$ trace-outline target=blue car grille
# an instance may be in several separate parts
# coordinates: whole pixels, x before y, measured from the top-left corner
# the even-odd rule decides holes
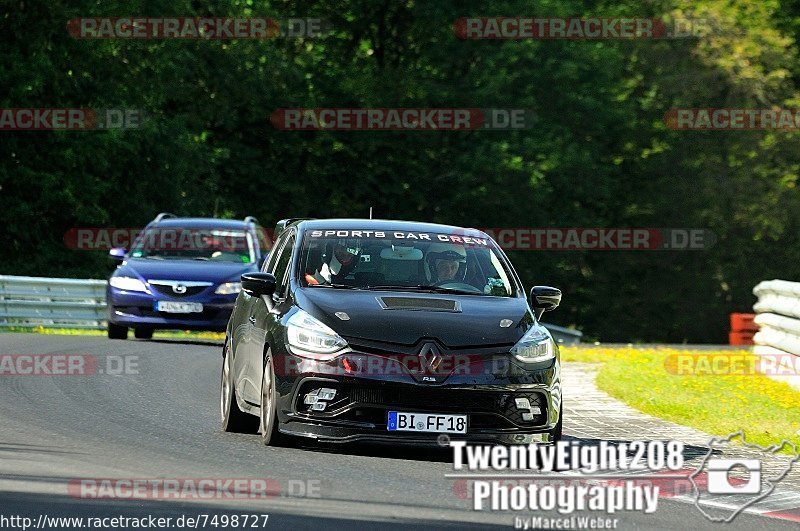
[[[150,286],[155,292],[174,297],[187,297],[199,294],[206,290],[208,286],[185,286],[186,291],[183,293],[176,293],[171,286],[163,285],[150,284]]]

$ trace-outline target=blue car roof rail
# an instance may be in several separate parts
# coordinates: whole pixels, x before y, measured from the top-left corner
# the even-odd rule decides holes
[[[247,216],[244,218],[244,222],[248,228],[252,227],[257,233],[259,230],[259,223],[258,219],[253,216]],[[268,254],[269,250],[261,248],[257,236],[256,238],[255,245],[257,246],[260,256],[264,257]]]
[[[165,212],[163,212],[158,214],[152,223],[157,223],[164,219],[169,218],[177,218],[177,215],[171,213]]]

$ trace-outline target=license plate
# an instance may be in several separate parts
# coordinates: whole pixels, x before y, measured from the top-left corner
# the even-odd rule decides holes
[[[155,306],[156,311],[171,313],[199,313],[203,311],[203,306],[201,303],[187,302],[163,301],[156,301]]]
[[[405,431],[465,434],[467,429],[467,415],[454,415],[400,412],[390,411],[388,417],[388,423],[387,427],[388,431]]]

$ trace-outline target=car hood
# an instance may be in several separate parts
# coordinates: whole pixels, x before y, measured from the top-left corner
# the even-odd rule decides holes
[[[217,283],[235,280],[243,273],[255,270],[255,265],[251,263],[247,264],[232,262],[217,262],[190,260],[163,260],[141,259],[129,259],[116,270],[115,275],[133,276],[145,281],[153,279],[166,280],[205,281]]]
[[[355,291],[324,288],[299,288],[296,293],[298,305],[322,321],[346,339],[352,338],[405,345],[414,345],[424,338],[436,339],[446,347],[475,347],[510,346],[516,343],[534,322],[525,299],[521,298],[419,293],[392,291]],[[457,311],[437,311],[429,309],[388,309],[393,308],[420,308],[432,305],[456,307]],[[336,316],[336,312],[345,312],[350,319],[344,320]],[[511,320],[511,325],[501,327],[501,320]]]

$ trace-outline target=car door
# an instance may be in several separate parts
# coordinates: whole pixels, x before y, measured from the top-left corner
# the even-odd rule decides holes
[[[258,374],[260,379],[263,372],[264,360],[264,354],[266,347],[266,340],[268,333],[276,331],[276,325],[283,315],[291,306],[289,299],[290,281],[294,259],[294,251],[296,240],[296,233],[293,229],[287,236],[287,240],[276,261],[275,267],[272,272],[276,279],[276,289],[269,301],[269,307],[263,298],[254,304],[255,317],[261,331],[260,340],[260,346],[257,351],[253,351],[253,364],[257,366],[259,370]]]
[[[259,350],[264,340],[259,338],[263,335],[256,325],[256,321],[254,317],[254,306],[261,298],[252,296],[243,291],[241,301],[236,312],[235,331],[236,336],[233,369],[236,379],[236,387],[240,397],[249,402],[255,404],[259,403],[260,389],[261,367],[253,363],[254,352]],[[286,239],[282,238],[276,243],[275,248],[278,252],[272,253],[262,267],[261,272],[273,272],[282,246]]]
[[[246,347],[243,352],[246,366],[247,377],[243,379],[245,384],[242,390],[246,400],[255,404],[260,403],[260,388],[263,369],[263,355],[269,317],[273,315],[270,311],[263,297],[253,297],[247,318],[250,326],[250,333]],[[295,239],[295,234],[291,230],[280,239],[282,240],[277,252],[272,253],[276,258],[268,262],[269,267],[266,272],[272,273],[277,279],[276,291],[271,300],[273,308],[280,305],[280,301],[285,297],[285,292]]]

